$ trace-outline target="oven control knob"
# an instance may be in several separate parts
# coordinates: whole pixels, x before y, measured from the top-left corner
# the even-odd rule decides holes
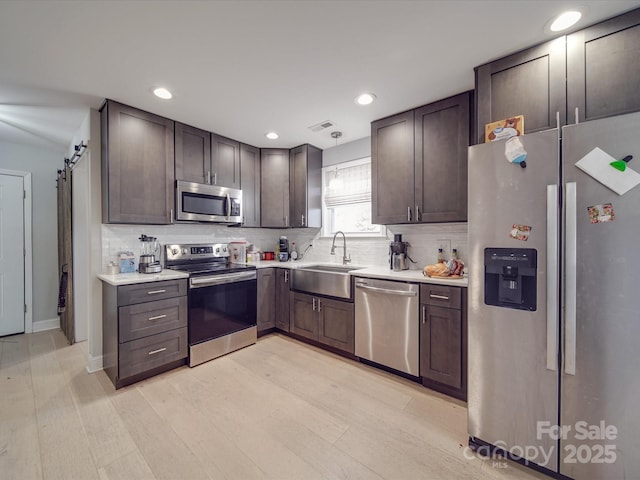
[[[182,250],[182,254],[186,255],[188,252],[186,248],[183,248]]]
[[[173,255],[177,255],[179,253],[179,249],[175,248],[174,247],[171,251],[171,252]]]

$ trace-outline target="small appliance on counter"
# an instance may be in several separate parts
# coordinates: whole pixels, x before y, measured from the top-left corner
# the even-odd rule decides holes
[[[413,262],[407,252],[409,244],[408,242],[402,242],[402,234],[394,234],[394,241],[390,243],[390,270],[397,271],[408,270],[410,265],[409,261]]]
[[[143,234],[138,238],[141,242],[141,252],[138,269],[139,273],[144,273],[148,274],[153,273],[158,273],[162,271],[162,267],[159,258],[159,244],[156,237],[151,237]]]
[[[283,262],[289,260],[289,244],[288,240],[286,236],[281,236],[279,240],[279,261]]]

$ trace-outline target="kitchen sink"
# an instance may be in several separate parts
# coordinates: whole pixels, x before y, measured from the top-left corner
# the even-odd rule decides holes
[[[348,299],[353,298],[351,278],[349,272],[364,267],[355,267],[347,265],[310,265],[291,270],[291,286],[294,290],[308,293]]]

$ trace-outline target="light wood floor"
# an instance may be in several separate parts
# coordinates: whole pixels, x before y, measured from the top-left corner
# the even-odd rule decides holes
[[[191,369],[184,367],[116,391],[104,373],[87,374],[83,345],[68,346],[59,330],[34,334],[0,338],[0,479],[41,479],[127,479],[361,479],[524,479],[547,478],[509,462],[496,464],[470,455],[466,449],[466,409],[463,403],[425,389],[419,385],[371,367],[342,358],[276,334],[259,339],[258,344]]]

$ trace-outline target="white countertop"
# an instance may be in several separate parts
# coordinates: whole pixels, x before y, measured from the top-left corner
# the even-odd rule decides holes
[[[113,275],[107,274],[98,274],[97,277],[104,282],[115,286],[135,284],[177,279],[188,278],[189,274],[188,273],[165,269],[158,273],[149,274],[133,273],[122,273]]]
[[[420,283],[424,283],[464,287],[468,287],[468,278],[454,279],[423,276],[422,270],[415,270],[393,271],[386,267],[379,266],[349,265],[358,269],[349,272],[352,276],[384,279]],[[317,265],[321,264],[332,265],[328,263],[308,261],[289,261],[285,262],[273,261],[261,261],[253,264],[259,269],[273,267],[290,269],[301,268],[311,265]]]

